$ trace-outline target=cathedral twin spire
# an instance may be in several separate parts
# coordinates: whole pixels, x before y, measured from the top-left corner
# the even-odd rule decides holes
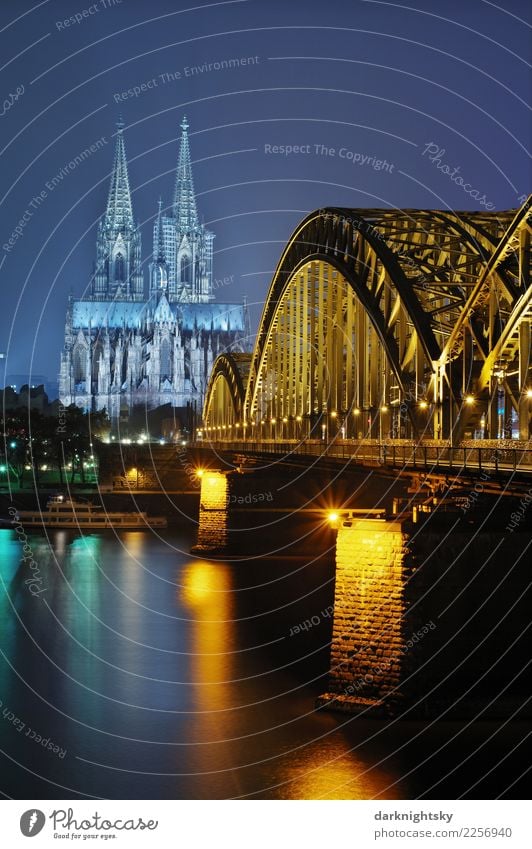
[[[117,123],[117,130],[114,159],[105,219],[105,227],[115,230],[134,229],[134,223],[126,155],[123,135],[124,123],[121,118]]]
[[[98,228],[96,251],[96,260],[91,289],[91,299],[96,300],[141,300],[144,295],[144,285],[141,261],[141,233],[134,221],[123,133],[124,124],[121,118],[117,124],[116,142],[106,211],[100,220]]]
[[[173,207],[173,213],[181,232],[190,232],[196,230],[198,226],[198,218],[194,188],[188,135],[189,124],[185,116],[181,123],[181,135]]]
[[[105,226],[117,230],[134,227],[133,213],[126,155],[123,135],[124,123],[120,117],[117,126],[115,151],[105,218]],[[194,188],[188,133],[189,124],[185,116],[181,123],[181,135],[173,207],[174,217],[178,220],[181,232],[193,231],[198,227],[198,218]],[[161,210],[159,205],[159,218]]]
[[[150,265],[150,296],[165,290],[170,302],[209,302],[212,298],[212,259],[214,235],[199,221],[194,190],[187,118],[182,121],[173,205],[164,214],[161,200],[155,222],[152,261]],[[124,122],[120,119],[117,124],[117,130],[107,206],[98,228],[97,255],[91,293],[92,300],[142,300],[144,295],[141,248],[141,232],[134,220],[124,140]]]

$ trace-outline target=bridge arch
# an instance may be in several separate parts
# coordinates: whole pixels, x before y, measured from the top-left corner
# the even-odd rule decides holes
[[[251,359],[251,354],[231,352],[225,352],[217,357],[213,365],[203,409],[203,419],[209,434],[213,436],[226,431],[232,433],[234,428],[235,432],[242,422],[245,398],[245,392]]]
[[[312,212],[296,229],[280,258],[265,305],[245,387],[242,419],[257,437],[269,438],[331,435],[389,437],[429,436],[440,439],[463,434],[469,422],[496,436],[501,384],[506,391],[509,413],[518,415],[522,434],[529,428],[526,404],[530,340],[530,199],[519,211],[458,213],[429,210],[373,210],[329,208]],[[502,375],[500,361],[503,352],[506,358]]]

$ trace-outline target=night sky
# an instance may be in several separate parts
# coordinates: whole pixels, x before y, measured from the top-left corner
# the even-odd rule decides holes
[[[527,0],[410,1],[411,5],[371,0],[239,0],[202,4],[191,0],[69,0],[0,0],[1,76],[1,312],[0,351],[7,351],[6,373],[28,372],[57,377],[68,291],[82,297],[90,278],[95,252],[96,224],[106,205],[116,119],[123,117],[135,216],[142,227],[144,269],[151,259],[151,229],[159,195],[165,207],[172,201],[180,122],[184,113],[188,117],[199,211],[216,234],[214,275],[217,301],[239,302],[247,294],[255,325],[279,254],[300,218],[320,206],[500,209],[516,207],[530,190],[530,31],[532,8]],[[71,171],[69,161],[93,144],[96,150]],[[46,184],[63,171],[64,176],[51,191]],[[231,60],[236,67],[208,67]],[[286,156],[286,146],[299,148]]]

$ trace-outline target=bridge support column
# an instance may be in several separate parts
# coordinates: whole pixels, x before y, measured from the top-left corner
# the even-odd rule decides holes
[[[201,478],[201,489],[197,544],[192,548],[192,552],[197,553],[222,552],[226,549],[228,541],[228,526],[230,495],[230,487],[229,474],[222,471],[205,471]]]
[[[409,713],[411,717],[438,715],[444,705],[458,715],[477,715],[479,704],[519,704],[525,681],[526,629],[529,622],[529,573],[526,555],[531,539],[523,498],[519,511],[510,505],[491,522],[491,528],[481,528],[479,519],[472,520],[468,508],[462,508],[462,519],[457,522],[458,514],[420,514],[418,525],[399,517],[392,521],[349,518],[340,523],[336,548],[336,576],[330,670],[327,692],[318,698],[316,706],[366,716],[389,716]]]
[[[278,543],[290,533],[290,523],[285,520],[279,528],[279,511],[275,502],[278,496],[277,479],[267,475],[231,470],[217,470],[205,469],[202,474],[197,542],[190,551],[196,554],[242,555],[251,552],[258,553],[264,547],[269,550],[273,539]],[[272,509],[277,520],[271,533],[267,530],[272,519]],[[288,517],[291,510],[285,510]]]
[[[407,522],[401,520],[389,521],[383,519],[361,520],[350,519],[343,522],[338,531],[336,550],[336,577],[329,691],[318,699],[318,706],[355,713],[369,711],[383,714],[392,713],[403,695],[401,686],[411,659],[406,649],[408,641],[412,636],[412,625],[407,614],[406,588],[413,571],[408,542]]]

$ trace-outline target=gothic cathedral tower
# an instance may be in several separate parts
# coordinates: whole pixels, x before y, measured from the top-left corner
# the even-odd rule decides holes
[[[59,379],[61,400],[64,405],[74,404],[86,410],[106,409],[114,422],[126,420],[135,408],[152,409],[170,405],[176,408],[201,407],[214,357],[222,351],[244,351],[250,345],[246,305],[214,303],[212,258],[214,234],[199,221],[194,190],[187,121],[183,118],[173,203],[164,214],[161,200],[153,231],[154,238],[148,299],[144,292],[141,252],[141,235],[133,214],[124,139],[124,123],[118,122],[114,159],[106,210],[98,225],[95,267],[87,297],[69,300],[65,325],[65,339]]]
[[[199,221],[194,190],[188,133],[189,125],[185,117],[181,124],[181,135],[173,203],[166,215],[161,214],[161,205],[159,205],[159,214],[154,224],[153,239],[153,256],[159,262],[163,257],[167,268],[167,295],[170,303],[205,303],[213,300],[212,262],[214,233],[210,231]],[[160,284],[157,262],[150,266],[150,294],[156,294]]]
[[[106,211],[99,223],[98,230],[95,269],[91,289],[91,297],[95,300],[111,299],[140,301],[144,300],[144,290],[141,263],[141,233],[134,222],[123,133],[124,125],[120,120],[117,125],[117,133],[114,160]]]

